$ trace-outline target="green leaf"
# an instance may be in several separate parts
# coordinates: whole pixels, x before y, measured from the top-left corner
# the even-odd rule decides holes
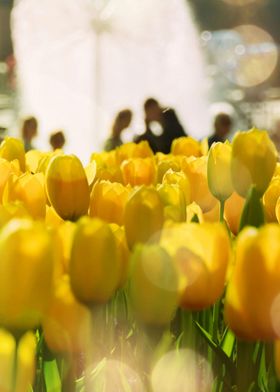
[[[194,215],[191,220],[192,223],[199,223],[199,219],[197,214],[194,214]]]
[[[265,223],[265,221],[263,207],[260,197],[257,191],[255,186],[252,186],[249,191],[246,200],[242,213],[240,222],[239,231],[240,231],[246,226],[250,226],[259,227]]]
[[[232,355],[235,344],[236,338],[235,340],[235,336],[233,333],[230,329],[227,329],[223,337],[222,344],[221,346],[226,355],[230,358]]]
[[[46,387],[46,391],[49,392],[60,392],[61,390],[61,382],[59,373],[56,360],[52,360],[54,361],[48,361],[44,362],[44,374]]]

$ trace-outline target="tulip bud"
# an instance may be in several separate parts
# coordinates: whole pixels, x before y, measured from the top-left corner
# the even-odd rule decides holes
[[[276,207],[277,201],[280,196],[280,176],[276,176],[278,177],[274,177],[268,187],[263,196],[263,203],[266,220],[269,222],[277,222],[276,211]]]
[[[73,155],[62,155],[53,157],[49,164],[46,174],[46,183],[48,196],[51,203],[55,210],[63,219],[76,221],[81,216],[86,214],[89,206],[89,187],[86,175],[82,165],[78,158]]]
[[[22,392],[29,391],[29,389],[33,383],[35,376],[35,371],[36,367],[35,363],[36,353],[36,337],[33,332],[29,331],[22,336],[19,342],[17,350],[16,375],[15,392]]]
[[[108,181],[101,181],[95,183],[92,190],[90,198],[90,206],[89,215],[92,217],[97,217],[109,223],[115,223],[122,226],[124,219],[124,209],[130,192],[129,188],[126,187],[119,183],[112,183]]]
[[[175,155],[183,155],[188,156],[186,157],[193,156],[198,157],[202,155],[201,152],[201,147],[199,142],[191,137],[187,136],[189,137],[182,137],[174,139],[172,143],[171,149],[171,153]]]
[[[178,161],[174,159],[165,159],[159,162],[158,161],[157,170],[157,183],[161,183],[166,172],[170,169],[173,171],[171,172],[178,172],[181,170]]]
[[[245,203],[245,199],[240,196],[235,192],[234,191],[227,201],[226,199],[224,213],[224,217],[231,232],[235,235],[238,233],[240,225],[240,221],[242,213]]]
[[[64,275],[57,283],[52,296],[48,310],[44,319],[43,325],[44,337],[49,348],[56,353],[77,353],[86,350],[90,342],[90,335],[91,315],[89,310],[85,306],[78,302],[72,292],[68,276]]]
[[[120,273],[118,256],[115,238],[109,225],[106,223],[96,218],[92,219],[84,217],[77,224],[77,228],[74,234],[69,271],[72,289],[78,300],[86,304],[99,303],[105,303],[112,297],[120,281]]]
[[[218,199],[221,202],[223,202],[230,197],[233,192],[233,189],[231,177],[231,171],[230,167],[231,161],[231,145],[228,143],[214,143],[211,147],[209,152],[208,159],[207,171],[208,183],[209,188],[214,197]]]
[[[44,176],[40,173],[33,174],[25,173],[18,177],[14,175],[10,177],[5,188],[3,195],[3,202],[21,201],[30,215],[35,219],[44,219],[46,211],[46,202],[45,185]]]
[[[223,293],[224,290],[227,268],[230,255],[230,245],[226,228],[220,223],[187,223],[176,225],[172,228],[163,231],[160,245],[165,248],[172,257],[180,272],[183,288],[183,292],[180,302],[182,307],[187,309],[198,310],[209,307],[215,303]]]
[[[164,205],[164,216],[165,220],[169,219],[176,222],[181,222],[186,220],[186,209],[185,198],[183,193],[181,189],[178,185],[169,184],[165,183],[166,184],[158,184],[157,190],[163,205]]]
[[[17,202],[5,203],[5,205],[0,205],[0,226],[1,228],[11,220],[15,218],[27,218],[27,219],[31,218],[22,202],[16,201]]]
[[[279,262],[280,246],[280,229],[278,225],[274,224],[268,224],[258,229],[251,227],[247,227],[239,234],[236,244],[235,262],[227,290],[225,302],[225,320],[236,335],[242,339],[255,340],[273,340],[279,337],[279,323],[277,324],[279,309],[279,298],[280,276]]]
[[[28,171],[32,173],[36,173],[37,171],[40,160],[47,154],[37,150],[29,150],[29,151],[25,153],[26,169]]]
[[[178,185],[179,187],[182,191],[184,195],[186,207],[190,202],[191,194],[190,185],[189,181],[185,174],[182,171],[178,172],[174,172],[174,171],[170,169],[164,175],[162,181],[163,184],[167,184]]]
[[[177,307],[180,294],[179,289],[179,281],[177,271],[175,266],[167,252],[158,245],[138,245],[133,252],[131,263],[132,263],[130,281],[130,296],[133,308],[138,319],[144,323],[161,326],[169,323],[173,317]]]
[[[25,172],[25,153],[24,146],[22,141],[18,139],[10,137],[5,137],[0,146],[0,158],[3,158],[10,162],[14,160],[18,160],[19,162],[21,171]]]
[[[0,158],[0,174],[1,172],[0,181],[0,202],[2,205],[2,197],[4,189],[10,176],[13,174],[13,170],[10,162],[9,162],[5,159]]]
[[[153,158],[134,158],[125,161],[122,163],[121,168],[123,178],[123,182],[125,185],[129,184],[133,186],[140,185],[150,185],[154,183],[156,179],[156,168],[155,163]]]
[[[136,243],[140,242],[144,243],[150,240],[155,241],[158,239],[164,220],[164,213],[163,206],[158,193],[154,188],[142,186],[131,195],[126,204],[124,220],[125,231],[128,245],[131,250]]]
[[[191,194],[190,201],[195,202],[199,205],[204,213],[209,211],[216,205],[216,200],[210,192],[208,187],[207,172],[207,156],[203,156],[198,158],[185,158],[182,162],[182,168],[184,172],[188,178],[190,185]]]
[[[232,158],[231,169],[233,186],[239,195],[243,197],[246,197],[251,186],[255,185],[257,191],[260,197],[261,197],[267,188],[275,170],[277,158],[277,152],[273,143],[270,139],[266,131],[261,131],[254,128],[246,132],[239,132],[235,134],[232,144]]]
[[[131,158],[144,158],[153,157],[153,152],[150,147],[148,142],[146,141],[142,141],[139,143],[127,143],[120,146],[116,149],[116,155],[117,161],[119,164],[126,160],[130,159]]]
[[[124,228],[119,226],[116,224],[110,224],[110,226],[114,235],[116,242],[118,255],[120,274],[120,281],[118,287],[123,287],[125,284],[127,280],[129,271],[129,259],[130,253],[127,245],[125,233]]]
[[[10,221],[2,230],[0,238],[0,324],[6,327],[21,329],[31,329],[40,325],[42,318],[48,304],[53,276],[53,262],[54,258],[52,238],[46,229],[38,222],[35,223],[31,221],[18,219]]]

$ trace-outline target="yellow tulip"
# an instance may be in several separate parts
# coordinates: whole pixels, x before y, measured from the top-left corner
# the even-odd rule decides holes
[[[166,184],[158,184],[157,190],[163,205],[164,205],[164,218],[169,219],[176,222],[181,222],[186,220],[186,207],[185,198],[183,192],[179,186],[175,184],[170,184],[164,183]]]
[[[153,157],[153,153],[147,141],[142,141],[138,144],[134,143],[127,143],[120,146],[116,149],[116,155],[117,161],[119,164],[126,160],[130,159],[131,158],[142,158]]]
[[[220,220],[220,205],[218,201],[217,199],[217,201],[213,208],[209,211],[203,214],[203,218],[205,222],[219,222]]]
[[[16,201],[17,202],[5,203],[5,205],[0,205],[0,227],[2,227],[11,220],[15,218],[30,218],[30,216],[22,202]]]
[[[204,222],[204,216],[200,206],[197,203],[193,202],[187,206],[186,210],[187,222],[190,223],[196,218],[197,219],[199,223]]]
[[[110,226],[114,235],[116,242],[119,262],[120,276],[120,281],[118,287],[123,287],[125,284],[127,280],[129,271],[129,259],[130,253],[127,245],[125,233],[124,228],[116,224],[110,224]]]
[[[280,196],[280,176],[276,176],[278,177],[274,177],[268,187],[263,196],[263,203],[266,220],[269,222],[277,222],[276,211],[276,207],[277,201]]]
[[[26,170],[32,173],[36,173],[39,165],[40,160],[47,154],[37,150],[31,150],[25,153],[26,166]]]
[[[160,244],[172,257],[180,273],[182,281],[183,291],[180,301],[181,306],[188,309],[199,310],[211,306],[220,298],[224,291],[227,268],[230,255],[230,245],[226,228],[221,223],[181,223],[174,226],[163,231]]]
[[[157,183],[161,183],[164,176],[166,172],[170,169],[174,172],[179,172],[181,169],[179,164],[177,160],[173,159],[166,159],[159,161],[157,165]]]
[[[0,329],[0,392],[12,392],[13,390],[14,371],[14,367],[16,351],[16,343],[14,338],[12,334],[7,331],[3,329]]]
[[[277,158],[277,152],[275,147],[268,135],[266,131],[261,131],[254,128],[247,132],[238,132],[234,137],[232,144],[232,161],[231,168],[233,185],[237,193],[242,197],[246,197],[249,190],[252,185],[255,185],[257,191],[260,197],[261,197],[267,188],[275,170]]]
[[[207,171],[208,185],[211,192],[219,201],[223,202],[230,197],[233,192],[233,187],[231,177],[231,145],[228,143],[214,143],[211,147],[209,152],[208,159]]]
[[[190,185],[191,194],[190,201],[195,202],[199,205],[204,213],[209,211],[216,205],[216,200],[209,190],[207,176],[207,156],[203,156],[198,158],[185,158],[182,162],[182,168],[184,172],[188,178]]]
[[[156,241],[160,235],[160,231],[163,225],[164,219],[164,209],[158,193],[155,188],[142,186],[133,193],[128,200],[125,208],[124,223],[127,242],[130,249],[138,242]]]
[[[109,224],[106,223],[96,218],[92,219],[84,217],[77,224],[77,228],[74,234],[69,271],[73,291],[78,300],[86,304],[99,303],[106,303],[113,295],[120,281],[120,272],[116,241]]]
[[[10,221],[2,230],[0,236],[0,324],[6,327],[21,329],[31,329],[39,325],[48,304],[53,276],[54,250],[52,238],[48,232],[41,223],[18,219]]]
[[[129,184],[133,186],[140,185],[150,185],[155,183],[156,177],[156,168],[155,163],[153,158],[134,158],[127,160],[122,163],[121,168],[123,178],[123,182],[125,185]]]
[[[19,342],[17,350],[16,373],[15,392],[25,392],[29,391],[35,377],[36,365],[36,337],[33,332],[29,331],[22,336]]]
[[[64,275],[57,283],[47,312],[43,322],[44,337],[49,348],[56,353],[78,353],[86,350],[90,343],[91,315],[87,307],[78,302],[71,290],[69,276]]]
[[[89,215],[92,217],[97,217],[107,222],[122,225],[124,221],[124,209],[130,192],[129,188],[126,187],[119,183],[112,183],[108,181],[101,181],[95,183],[92,190],[90,198],[90,204]]]
[[[5,159],[1,158],[0,159],[0,202],[2,205],[2,198],[3,192],[9,178],[12,174],[17,174],[15,173],[14,172],[11,163]]]
[[[237,238],[236,247],[235,265],[228,285],[225,302],[225,319],[229,326],[237,336],[243,339],[254,340],[272,340],[279,337],[279,324],[277,327],[277,319],[279,311],[279,304],[280,270],[279,266],[280,248],[280,227],[275,224],[268,224],[258,229],[249,226],[243,230]]]
[[[175,172],[171,169],[169,169],[164,175],[162,181],[163,185],[164,184],[178,185],[179,187],[182,191],[184,195],[186,207],[190,203],[191,195],[190,184],[188,179],[185,174],[181,171],[177,172]]]
[[[45,222],[47,227],[54,228],[60,226],[64,221],[56,212],[52,206],[50,206],[46,205],[46,211]]]
[[[275,210],[275,212],[278,223],[280,223],[280,196],[277,200]]]
[[[173,317],[177,308],[180,295],[179,286],[179,279],[176,268],[169,255],[164,249],[157,245],[138,245],[133,252],[131,263],[130,288],[130,297],[133,309],[138,319],[144,323],[161,326],[169,323]]]
[[[25,171],[25,152],[23,143],[21,140],[11,137],[6,137],[2,142],[0,146],[0,158],[4,158],[8,161],[18,160],[19,162],[21,171]]]
[[[224,217],[226,221],[228,226],[233,234],[237,235],[239,229],[240,221],[245,202],[245,199],[240,196],[235,192],[233,192],[229,199],[226,200],[225,204]]]
[[[186,157],[193,156],[198,157],[202,155],[201,151],[201,147],[199,142],[191,137],[187,136],[189,137],[181,137],[173,140],[171,148],[171,153],[175,155],[183,155],[188,156]]]
[[[74,223],[70,221],[66,221],[57,227],[56,232],[57,235],[60,241],[62,248],[62,264],[64,268],[64,271],[68,273],[71,255],[71,250],[74,236],[76,228],[76,223]]]
[[[44,177],[41,173],[31,174],[27,172],[18,177],[14,175],[10,176],[3,193],[3,202],[21,201],[30,215],[35,219],[44,219],[46,211],[46,203],[45,182]]]
[[[84,169],[78,158],[73,155],[62,155],[53,157],[49,164],[46,174],[46,182],[48,197],[52,205],[59,216],[66,220],[76,220],[81,216],[86,214],[89,206],[89,187]]]

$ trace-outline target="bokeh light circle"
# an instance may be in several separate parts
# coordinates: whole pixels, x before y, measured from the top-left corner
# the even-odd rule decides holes
[[[233,30],[237,43],[226,51],[223,61],[226,65],[226,76],[234,83],[243,87],[254,87],[266,81],[272,74],[276,67],[278,60],[278,49],[273,39],[269,33],[262,29],[254,25],[242,25],[237,27]]]
[[[199,354],[189,349],[182,349],[168,352],[157,362],[152,372],[151,378],[152,392],[211,392],[213,385],[213,375],[211,367],[207,360]]]

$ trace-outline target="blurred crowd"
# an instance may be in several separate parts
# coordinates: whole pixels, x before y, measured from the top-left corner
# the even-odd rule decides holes
[[[131,130],[131,137],[136,144],[146,139],[154,153],[159,152],[169,154],[173,140],[181,137],[188,136],[188,132],[181,124],[176,112],[173,108],[161,105],[156,99],[151,97],[146,100],[143,105],[144,121],[145,126],[142,133],[133,137]],[[119,111],[114,118],[109,135],[105,142],[103,147],[105,151],[110,151],[123,144],[124,142],[123,134],[130,128],[133,118],[133,113],[131,109],[126,108]],[[232,137],[234,133],[238,129],[234,129],[234,122],[232,116],[227,113],[220,112],[213,117],[212,132],[207,138],[209,149],[214,142],[223,142]],[[38,121],[35,117],[31,116],[22,120],[20,131],[20,135],[23,141],[26,152],[36,148],[34,142],[39,131]],[[63,130],[58,129],[49,134],[49,146],[50,150],[63,149],[66,143],[66,138]],[[280,119],[275,119],[273,128],[269,130],[269,134],[278,151],[280,151]],[[7,134],[7,129],[0,124],[0,143]]]

